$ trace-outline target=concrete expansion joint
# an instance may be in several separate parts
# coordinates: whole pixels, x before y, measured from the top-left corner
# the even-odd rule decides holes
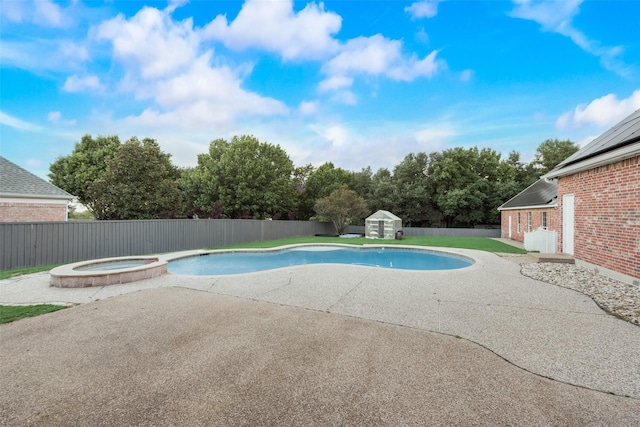
[[[401,322],[398,323],[375,319],[368,319],[368,321],[397,327],[404,328],[446,336],[466,341],[476,345],[498,357],[510,365],[518,369],[538,377],[548,379],[548,380],[578,388],[604,394],[622,397],[640,401],[640,397],[638,397],[623,393],[618,393],[587,386],[577,383],[556,378],[552,376],[543,374],[534,370],[529,369],[513,361],[484,344],[467,337],[452,333],[444,332],[427,328],[419,327]],[[342,316],[351,317],[356,319],[360,319],[359,317],[346,314],[339,314]]]
[[[217,281],[215,281],[207,288],[206,292],[211,293],[212,293],[213,290],[217,283]]]
[[[290,273],[289,277],[285,282],[285,283],[272,289],[267,290],[266,292],[260,293],[257,295],[260,297],[268,295],[272,293],[286,288],[289,287],[294,284],[292,278],[292,274]]]
[[[367,275],[355,285],[347,292],[335,302],[332,304],[327,308],[327,312],[331,312],[334,306],[335,306],[343,301],[357,289],[364,283],[366,282],[366,279],[370,276],[368,275]]]

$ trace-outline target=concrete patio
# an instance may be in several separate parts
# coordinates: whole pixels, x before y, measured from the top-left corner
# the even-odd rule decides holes
[[[425,272],[378,269],[343,265],[294,267],[259,273],[218,277],[167,275],[146,281],[98,288],[62,289],[49,287],[46,272],[0,281],[0,304],[52,302],[83,304],[78,307],[0,327],[4,379],[11,393],[2,393],[0,419],[14,426],[33,419],[35,424],[97,414],[116,423],[162,424],[162,420],[190,420],[195,424],[313,424],[386,425],[399,424],[491,424],[566,425],[603,424],[631,425],[640,423],[640,328],[603,312],[588,296],[521,276],[518,264],[487,252],[453,249],[447,250],[476,259],[475,265],[461,270]]]

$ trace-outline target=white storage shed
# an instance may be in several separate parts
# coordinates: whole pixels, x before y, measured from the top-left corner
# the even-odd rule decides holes
[[[368,238],[396,239],[401,237],[402,233],[402,220],[391,212],[384,210],[379,210],[367,218],[365,219],[365,237]]]

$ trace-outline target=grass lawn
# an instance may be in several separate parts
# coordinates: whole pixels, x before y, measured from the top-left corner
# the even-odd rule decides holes
[[[50,270],[62,264],[56,264],[54,265],[41,266],[31,267],[25,267],[7,270],[0,271],[0,280],[7,279],[14,276],[39,272],[46,271]]]
[[[307,237],[302,237],[259,242],[254,242],[215,248],[213,249],[246,248],[269,248],[284,245],[306,243],[336,243],[357,245],[370,244],[383,244],[388,245],[399,244],[421,246],[445,247],[482,250],[495,253],[506,253],[525,254],[528,252],[519,248],[488,238],[458,237],[406,237],[402,240],[377,240],[367,239],[363,237],[359,238],[349,238],[309,236]]]
[[[12,322],[24,318],[36,316],[47,313],[53,312],[61,309],[68,308],[68,306],[45,304],[37,304],[39,305],[21,306],[10,306],[0,305],[0,324]]]

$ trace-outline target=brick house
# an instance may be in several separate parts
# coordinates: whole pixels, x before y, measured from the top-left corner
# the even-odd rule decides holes
[[[607,274],[625,281],[638,283],[640,278],[640,113],[639,109],[559,164],[541,179],[557,182],[558,232],[558,251],[575,256],[576,263],[600,270]]]
[[[508,238],[524,243],[524,234],[541,228],[545,230],[558,231],[557,196],[557,183],[553,181],[549,181],[541,179],[530,186],[506,202],[498,208],[501,214],[501,237]]]
[[[67,209],[68,203],[75,198],[70,194],[42,179],[0,156],[0,222],[31,222],[54,221],[64,221],[68,220]]]

